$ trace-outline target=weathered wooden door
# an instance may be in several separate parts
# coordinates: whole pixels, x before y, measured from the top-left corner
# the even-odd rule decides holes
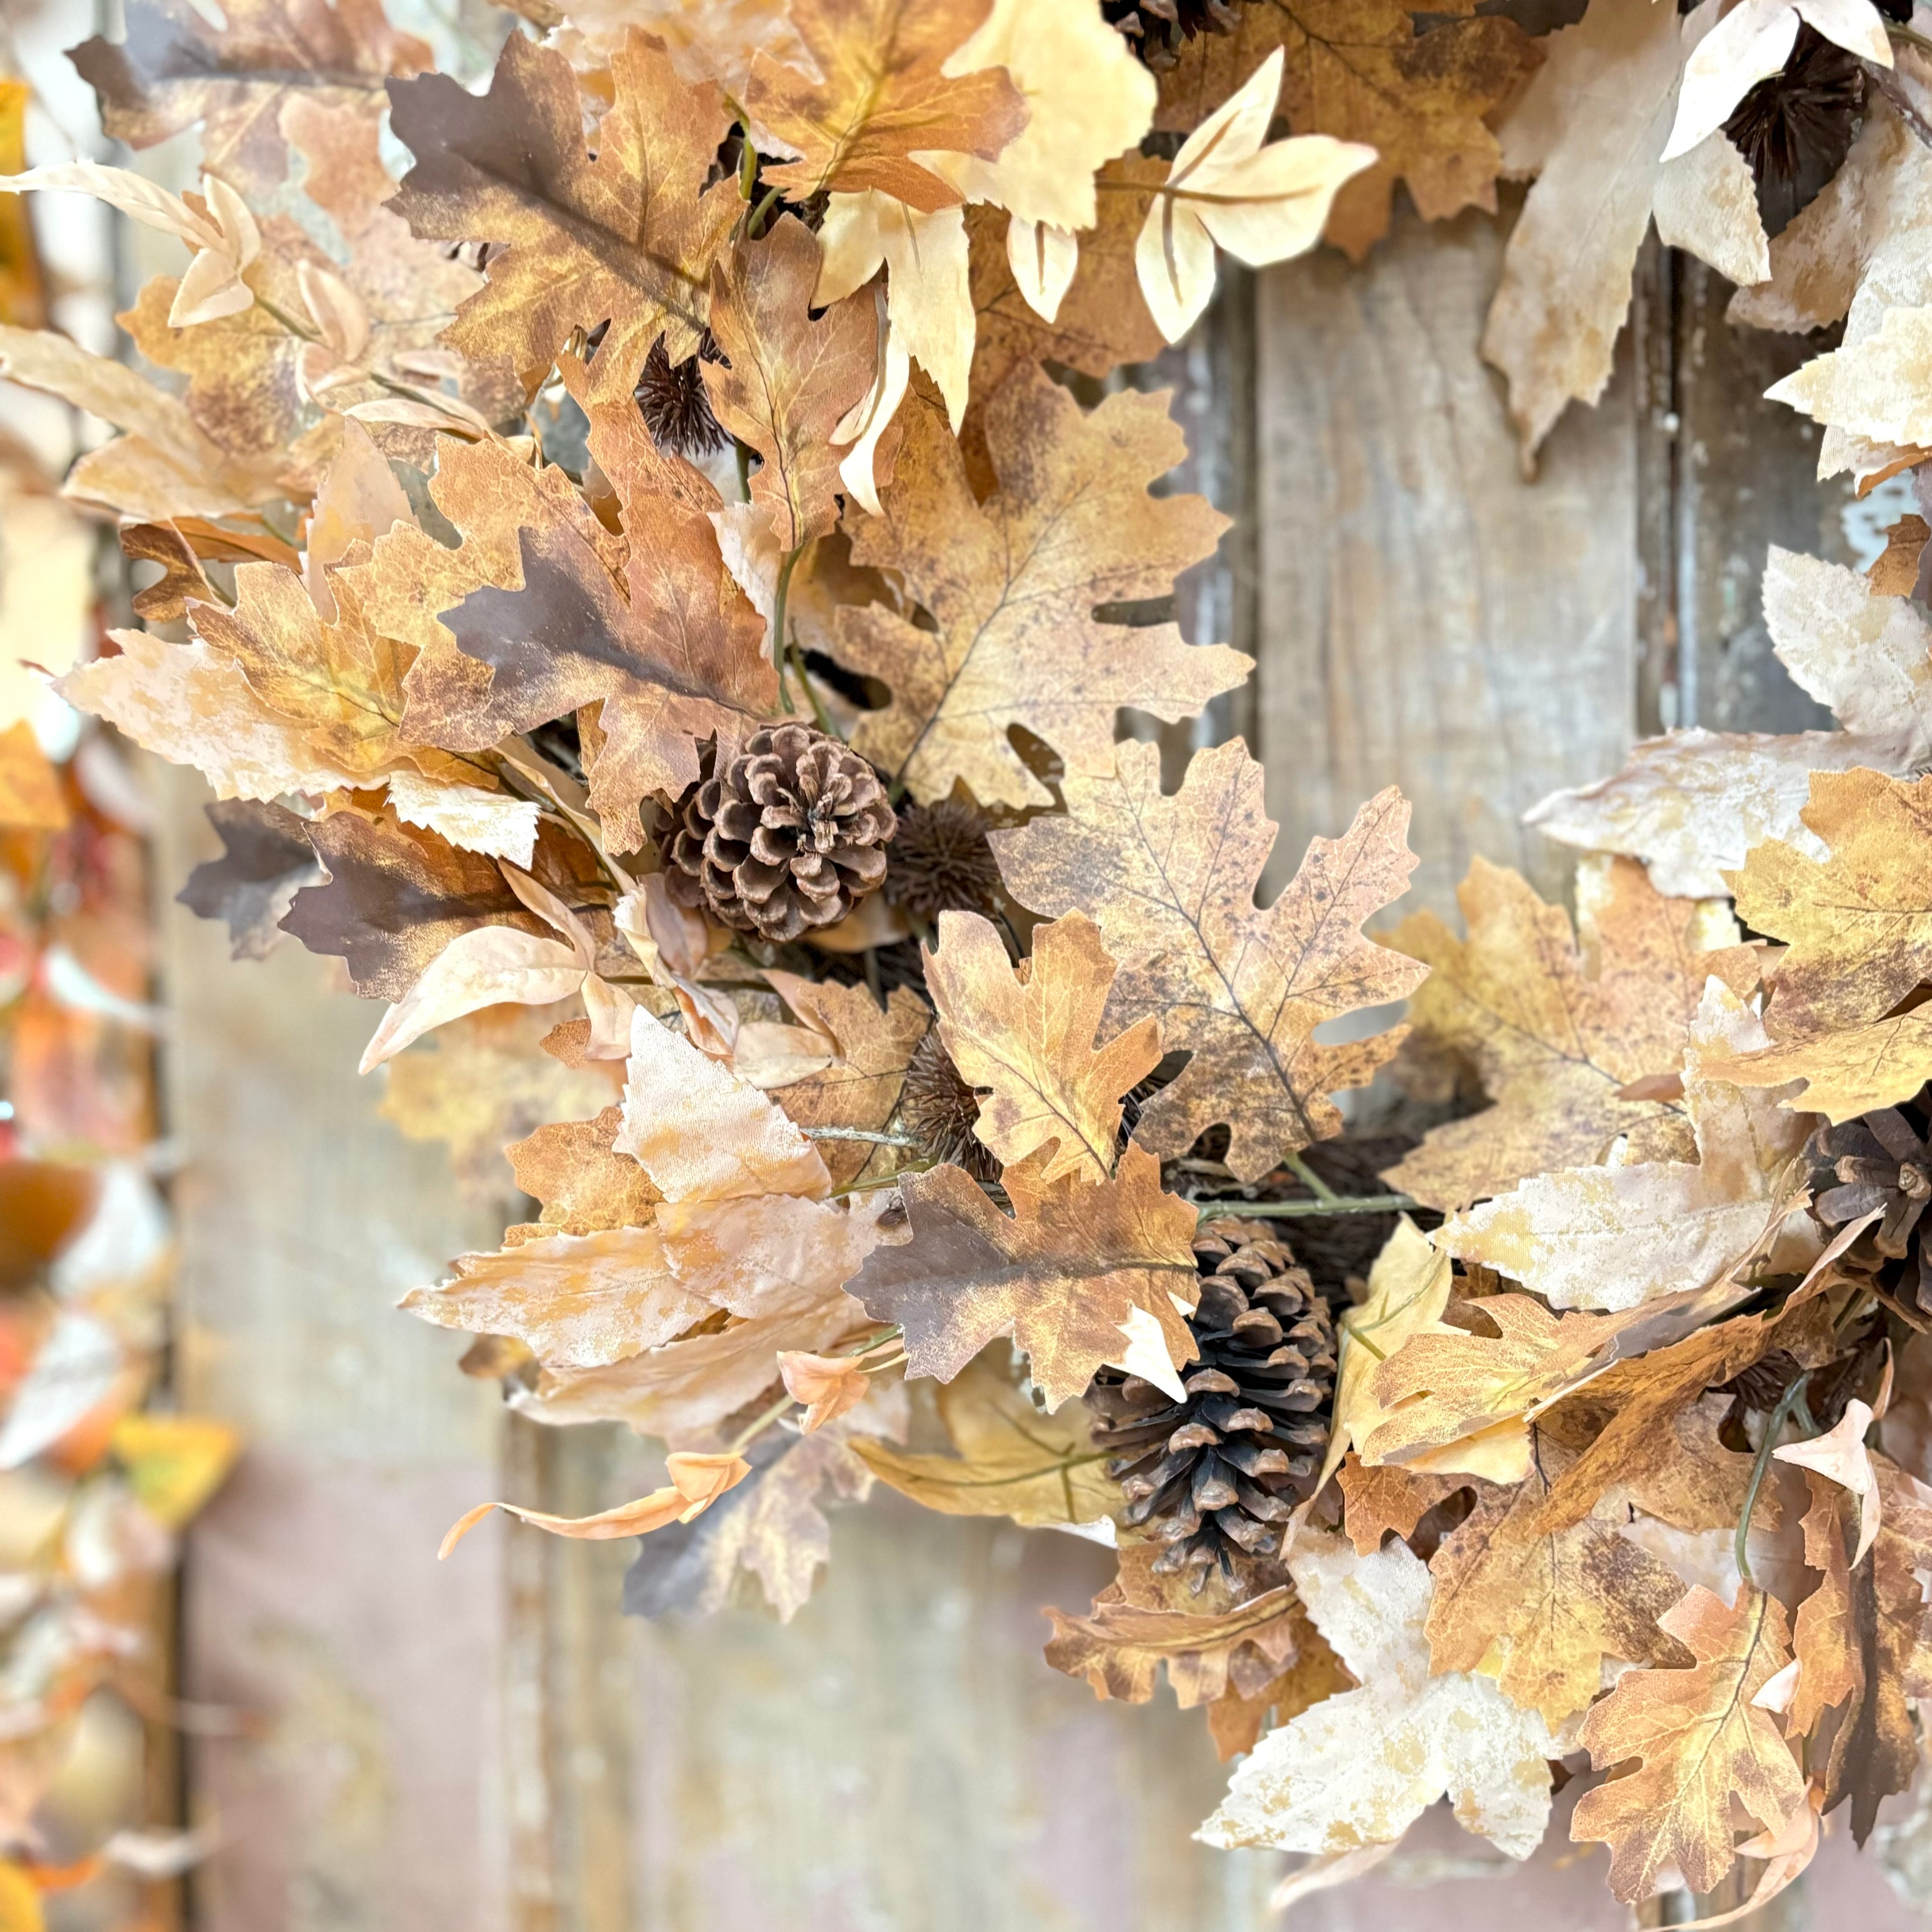
[[[646,1458],[614,1428],[550,1432],[501,1418],[493,1388],[456,1372],[457,1341],[394,1313],[395,1295],[502,1222],[458,1199],[438,1150],[402,1139],[352,1071],[370,1019],[317,959],[286,946],[262,967],[230,967],[218,931],[170,909],[174,1120],[185,1148],[183,1397],[242,1422],[253,1444],[241,1476],[196,1532],[186,1586],[190,1695],[272,1712],[262,1735],[197,1742],[194,1790],[230,1834],[196,1889],[206,1932],[1241,1932],[1264,1925],[1280,1861],[1192,1844],[1222,1783],[1202,1725],[1171,1707],[1104,1706],[1042,1664],[1042,1604],[1080,1606],[1109,1574],[1103,1553],[1071,1538],[926,1516],[889,1496],[837,1521],[830,1576],[789,1629],[739,1610],[691,1627],[646,1626],[617,1614],[627,1546],[562,1544],[499,1520],[440,1568],[436,1540],[460,1509],[496,1493],[576,1513],[633,1495]],[[1597,410],[1571,410],[1527,483],[1478,339],[1508,217],[1398,228],[1360,270],[1328,252],[1228,286],[1206,340],[1171,358],[1198,487],[1240,518],[1218,562],[1184,587],[1182,622],[1257,655],[1253,686],[1218,719],[1265,760],[1283,866],[1391,782],[1413,799],[1420,866],[1408,902],[1454,914],[1454,886],[1475,854],[1520,866],[1544,892],[1562,893],[1570,858],[1520,822],[1544,793],[1613,770],[1634,736],[1668,723],[1788,731],[1815,718],[1770,655],[1756,592],[1767,542],[1862,560],[1901,505],[1862,504],[1812,482],[1813,426],[1758,398],[1798,357],[1795,343],[1731,332],[1714,274],[1660,251],[1648,258],[1613,384]],[[1591,1854],[1565,1844],[1559,1826],[1523,1871],[1435,1814],[1379,1880],[1310,1902],[1298,1922],[1328,1928],[1624,1924]],[[1807,1882],[1819,1923],[1916,1924],[1875,1867],[1834,1839]],[[175,879],[212,848],[194,782],[166,774],[166,874]],[[1794,1894],[1775,1923],[1806,1923]]]

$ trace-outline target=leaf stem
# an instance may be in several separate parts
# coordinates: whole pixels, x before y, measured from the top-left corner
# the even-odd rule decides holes
[[[820,695],[811,681],[802,656],[795,644],[789,644],[785,650],[786,661],[808,699],[818,727],[824,734],[844,740],[844,734],[839,730],[826,708]]]
[[[772,620],[773,665],[779,672],[782,689],[782,674],[787,653],[786,630],[789,587],[794,569],[806,546],[802,543],[784,556],[776,583]]]
[[[772,209],[781,198],[782,190],[775,185],[768,188],[752,210],[746,224],[746,234],[748,239],[758,239],[763,236],[766,221]]]
[[[1332,1202],[1340,1198],[1336,1191],[1322,1179],[1308,1164],[1300,1152],[1290,1150],[1285,1156],[1284,1162],[1319,1201]]]
[[[936,1160],[928,1160],[902,1166],[890,1174],[868,1180],[862,1179],[832,1190],[828,1198],[838,1198],[857,1193],[898,1185],[907,1175],[926,1172],[939,1164]]]
[[[1304,1218],[1359,1214],[1388,1213],[1414,1209],[1421,1204],[1412,1196],[1396,1193],[1360,1196],[1344,1196],[1330,1193],[1324,1199],[1248,1202],[1236,1198],[1190,1197],[1190,1202],[1206,1214],[1220,1213],[1240,1218]]]
[[[1768,1419],[1754,1465],[1735,1538],[1734,1557],[1741,1580],[1746,1586],[1755,1588],[1749,1564],[1747,1546],[1749,1528],[1778,1438],[1787,1420],[1804,1402],[1804,1392],[1812,1373],[1807,1370],[1786,1388]]]

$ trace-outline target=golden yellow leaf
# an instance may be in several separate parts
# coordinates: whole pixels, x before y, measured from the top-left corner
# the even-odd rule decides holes
[[[586,152],[578,81],[566,56],[514,34],[507,40],[488,92],[478,98],[441,74],[398,84],[392,95],[394,132],[418,157],[394,206],[418,236],[491,243],[486,287],[466,301],[444,338],[456,350],[481,360],[508,356],[529,381],[542,375],[574,332],[610,324],[592,365],[592,392],[601,400],[627,399],[660,334],[674,363],[694,354],[706,320],[711,263],[741,208],[734,180],[704,188],[706,170],[728,121],[719,91],[680,81],[664,50],[635,30],[611,58],[612,104],[597,124],[594,158]]]
[[[1130,1145],[1111,1178],[1084,1183],[1072,1177],[1042,1186],[1043,1153],[1006,1170],[1002,1179],[1015,1214],[1003,1214],[960,1167],[946,1166],[905,1177],[900,1184],[913,1235],[906,1245],[877,1248],[850,1290],[877,1318],[904,1328],[910,1374],[950,1380],[996,1336],[1010,1334],[1030,1358],[1034,1378],[1052,1408],[1082,1393],[1100,1366],[1109,1361],[1178,1390],[1178,1368],[1198,1353],[1184,1318],[1198,1299],[1198,1278],[1190,1244],[1197,1217],[1194,1207],[1161,1190],[1158,1160]]]
[[[926,1508],[950,1515],[1010,1516],[1022,1525],[1084,1525],[1108,1520],[1122,1506],[1120,1492],[1102,1469],[1106,1453],[1090,1445],[1086,1409],[1076,1401],[1042,1414],[1016,1384],[1007,1349],[1000,1346],[974,1360],[937,1390],[936,1400],[956,1454],[911,1454],[862,1438],[854,1443],[855,1450],[877,1478]]]
[[[1780,1088],[1802,1082],[1781,1105],[1841,1122],[1911,1100],[1932,1076],[1932,1008],[1921,1007],[1863,1025],[1769,1045],[1706,1063],[1713,1076],[1740,1086]]]
[[[538,1226],[579,1236],[610,1228],[646,1226],[662,1196],[635,1160],[614,1151],[622,1118],[619,1108],[609,1106],[592,1120],[552,1121],[505,1149],[519,1188],[542,1205]]]
[[[1814,773],[1802,822],[1831,851],[1822,862],[1778,840],[1756,848],[1733,880],[1740,916],[1790,948],[1778,968],[1766,1021],[1774,1036],[1785,1042],[1868,1025],[1880,1019],[1932,971],[1932,778],[1909,784],[1873,771]]]
[[[230,1424],[211,1418],[174,1413],[142,1412],[124,1414],[116,1421],[109,1439],[110,1449],[125,1470],[136,1497],[148,1513],[172,1529],[182,1528],[200,1510],[224,1482],[241,1450],[240,1433]]]
[[[1675,1666],[1694,1660],[1658,1627],[1658,1620],[1683,1594],[1683,1583],[1668,1567],[1621,1534],[1613,1522],[1594,1515],[1556,1532],[1525,1530],[1568,1456],[1545,1432],[1532,1426],[1528,1474],[1514,1488],[1481,1487],[1472,1514],[1442,1541],[1430,1565],[1435,1588],[1426,1628],[1436,1671],[1487,1670],[1493,1657],[1496,1682],[1514,1702],[1540,1712],[1554,1730],[1592,1702],[1601,1689],[1604,1658]]]
[[[0,826],[56,831],[66,828],[70,816],[57,772],[41,749],[31,725],[24,721],[10,724],[0,735]]]
[[[1222,646],[1187,648],[1173,625],[1129,628],[1097,620],[1096,606],[1168,593],[1176,574],[1210,553],[1226,520],[1197,496],[1149,497],[1145,486],[1180,459],[1184,442],[1160,397],[1114,394],[1090,415],[1041,370],[1018,371],[984,405],[986,442],[1003,487],[982,502],[975,496],[960,452],[937,411],[908,404],[894,482],[882,492],[883,516],[859,523],[853,550],[855,562],[897,573],[938,627],[924,630],[882,604],[840,610],[835,649],[842,662],[890,686],[892,704],[861,715],[854,746],[922,802],[946,796],[962,778],[982,803],[1046,805],[1051,798],[1008,740],[1013,724],[1036,731],[1063,755],[1070,771],[1105,772],[1111,764],[1115,714],[1123,704],[1176,721],[1244,677],[1251,661]]]
[[[1028,958],[1015,968],[992,923],[974,913],[947,911],[939,915],[938,950],[926,954],[926,979],[938,1011],[939,1032],[950,1057],[968,1086],[984,1090],[974,1132],[1006,1166],[1047,1147],[1054,1149],[1035,1177],[1042,1188],[1068,1174],[1100,1181],[1112,1171],[1124,1095],[1151,1072],[1162,1056],[1160,1022],[1150,1016],[1095,1046],[1115,968],[1094,925],[1078,914],[1035,928]]]
[[[1774,1718],[1753,1701],[1790,1658],[1788,1618],[1781,1604],[1747,1585],[1730,1606],[1697,1586],[1659,1620],[1663,1630],[1690,1648],[1697,1660],[1690,1670],[1640,1670],[1627,1673],[1586,1718],[1581,1736],[1599,1770],[1638,1760],[1638,1766],[1586,1792],[1574,1814],[1571,1837],[1578,1842],[1604,1841],[1611,1846],[1610,1887],[1618,1898],[1633,1902],[1649,1896],[1666,1867],[1681,1873],[1688,1889],[1712,1891],[1733,1864],[1732,1808],[1735,1802],[1768,1832],[1783,1827],[1804,1797],[1804,1780]]]
[[[1429,964],[1432,974],[1411,1003],[1416,1045],[1445,1058],[1472,1060],[1493,1105],[1485,1112],[1435,1130],[1385,1178],[1430,1206],[1460,1207],[1549,1168],[1596,1164],[1618,1136],[1673,1126],[1664,1147],[1688,1141],[1679,1103],[1619,1099],[1629,1082],[1679,1070],[1707,978],[1715,976],[1742,996],[1756,983],[1755,954],[1736,944],[1736,927],[1721,905],[1661,898],[1635,862],[1619,860],[1579,885],[1580,935],[1561,907],[1545,904],[1520,876],[1478,857],[1457,893],[1470,936],[1459,941],[1435,914],[1418,914],[1396,929],[1388,943]]]
[[[802,158],[764,169],[762,178],[800,202],[820,192],[880,190],[916,209],[928,212],[960,202],[962,193],[913,158],[922,151],[946,151],[993,159],[1027,123],[1027,103],[1001,68],[948,76],[949,59],[986,20],[989,0],[792,0],[790,19],[818,74],[782,63],[761,49],[754,57],[745,103],[754,122],[798,152]]]
[[[811,313],[820,267],[818,244],[802,223],[788,214],[762,241],[740,243],[714,270],[710,315],[712,332],[728,362],[703,364],[705,384],[719,421],[754,449],[763,460],[752,480],[752,502],[766,512],[779,548],[787,554],[830,530],[836,522],[840,448],[831,441],[834,428],[866,394],[875,372],[876,323],[870,298],[856,296],[832,302],[814,318]]]
[[[1322,1022],[1413,992],[1423,970],[1361,934],[1362,922],[1402,893],[1415,860],[1405,843],[1409,807],[1392,788],[1364,804],[1342,838],[1313,840],[1294,877],[1264,912],[1253,901],[1276,830],[1263,809],[1262,769],[1238,741],[1196,754],[1178,794],[1162,794],[1159,747],[1128,740],[1115,748],[1111,776],[1070,770],[1064,784],[1067,815],[1040,818],[992,841],[1010,890],[1024,906],[1052,916],[1080,910],[1094,920],[1119,967],[1107,1018],[1120,1026],[1156,1016],[1166,1049],[1190,1053],[1188,1066],[1143,1109],[1136,1139],[1166,1156],[1180,1155],[1217,1122],[1230,1128],[1227,1165],[1243,1180],[1257,1180],[1288,1152],[1339,1132],[1341,1119],[1328,1094],[1366,1083],[1402,1039],[1400,1029],[1332,1046],[1313,1037]]]

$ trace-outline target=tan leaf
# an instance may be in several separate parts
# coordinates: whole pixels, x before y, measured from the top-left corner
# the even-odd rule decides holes
[[[1106,771],[1112,759],[1115,712],[1125,704],[1172,721],[1190,715],[1245,676],[1250,660],[1221,646],[1187,648],[1172,625],[1128,628],[1096,620],[1096,606],[1167,593],[1177,573],[1210,553],[1225,520],[1198,496],[1149,497],[1145,486],[1179,460],[1184,441],[1160,398],[1118,393],[1086,416],[1072,398],[1037,369],[1016,374],[984,406],[986,441],[1004,487],[982,502],[970,485],[960,452],[936,411],[908,404],[895,480],[882,494],[884,515],[859,524],[854,560],[896,573],[938,626],[926,631],[880,604],[839,612],[836,650],[842,663],[890,685],[892,704],[862,714],[854,746],[922,802],[946,796],[962,777],[982,802],[1020,806],[1050,801],[1008,740],[1012,724],[1036,731],[1060,752],[1071,771]]]
[[[819,245],[800,220],[786,214],[763,241],[740,243],[713,272],[710,326],[727,363],[704,363],[704,381],[718,420],[753,448],[763,460],[752,482],[752,501],[766,511],[779,548],[788,554],[832,529],[837,520],[839,449],[831,442],[832,429],[865,396],[874,375],[876,329],[872,302],[858,296],[834,302],[815,319],[810,314],[820,271]]]
[[[1610,1886],[1618,1898],[1633,1901],[1649,1896],[1666,1867],[1681,1873],[1688,1889],[1712,1891],[1733,1864],[1732,1808],[1734,1801],[1768,1832],[1780,1829],[1804,1798],[1804,1781],[1774,1720],[1752,1700],[1790,1658],[1788,1618],[1776,1600],[1744,1586],[1732,1606],[1696,1587],[1660,1620],[1662,1629],[1688,1646],[1698,1660],[1692,1669],[1630,1671],[1586,1718],[1581,1736],[1599,1770],[1638,1760],[1638,1766],[1586,1793],[1573,1816],[1572,1838],[1578,1842],[1604,1841],[1611,1846]]]
[[[1707,1063],[1712,1075],[1742,1087],[1778,1088],[1802,1082],[1802,1088],[1782,1103],[1840,1122],[1910,1100],[1932,1076],[1932,1008],[1918,1007],[1903,1014],[1811,1038],[1773,1044]]]
[[[900,1184],[913,1234],[906,1246],[878,1249],[851,1291],[877,1318],[904,1328],[910,1374],[950,1380],[995,1336],[1010,1334],[1030,1358],[1034,1378],[1052,1408],[1083,1392],[1098,1367],[1110,1361],[1178,1390],[1178,1368],[1198,1353],[1184,1317],[1198,1299],[1198,1279],[1190,1245],[1197,1216],[1192,1206],[1161,1191],[1158,1160],[1130,1145],[1112,1178],[1085,1184],[1072,1177],[1042,1186],[1043,1153],[1006,1170],[1002,1179],[1015,1214],[1003,1214],[961,1168],[947,1166],[905,1177]]]
[[[1620,860],[1579,882],[1580,935],[1562,908],[1544,904],[1520,877],[1478,858],[1458,892],[1470,937],[1459,942],[1434,914],[1416,914],[1390,934],[1390,944],[1433,969],[1409,1010],[1419,1046],[1473,1061],[1493,1105],[1484,1112],[1435,1130],[1385,1178],[1429,1204],[1452,1208],[1503,1190],[1543,1169],[1596,1163],[1618,1136],[1683,1119],[1674,1102],[1622,1101],[1618,1091],[1640,1077],[1678,1070],[1707,979],[1715,976],[1742,996],[1756,983],[1756,963],[1722,905],[1661,898],[1635,863]]]
[[[1388,1531],[1407,1540],[1427,1510],[1467,1485],[1467,1479],[1457,1474],[1420,1474],[1397,1464],[1365,1465],[1352,1450],[1342,1464],[1338,1479],[1344,1501],[1343,1529],[1359,1554],[1370,1555],[1378,1549]]]
[[[622,1121],[620,1108],[608,1106],[593,1120],[555,1121],[544,1125],[506,1149],[519,1189],[542,1204],[541,1227],[573,1235],[647,1225],[662,1196],[635,1160],[616,1153],[614,1145]]]
[[[872,1349],[859,1354],[826,1356],[798,1351],[782,1352],[776,1358],[786,1392],[807,1410],[799,1426],[809,1435],[859,1406],[872,1391],[874,1384],[867,1371],[867,1355],[878,1352]],[[898,1344],[896,1340],[879,1346],[884,1350],[896,1352]]]
[[[1238,9],[1232,33],[1192,38],[1162,80],[1160,127],[1177,130],[1195,129],[1276,46],[1287,56],[1281,106],[1295,135],[1324,134],[1368,144],[1378,152],[1376,166],[1342,190],[1328,225],[1327,238],[1358,262],[1388,230],[1394,185],[1401,178],[1425,220],[1443,220],[1472,205],[1493,211],[1502,154],[1490,124],[1537,67],[1539,50],[1508,17],[1440,18],[1425,30],[1392,0],[1261,0]]]
[[[854,5],[830,0],[793,0],[789,16],[818,75],[782,64],[761,50],[754,58],[745,103],[753,119],[802,157],[763,171],[763,179],[800,202],[820,192],[881,190],[913,208],[928,212],[958,202],[961,193],[912,158],[923,151],[947,151],[993,159],[1026,123],[1027,104],[1004,70],[995,67],[949,77],[950,58],[986,21],[988,0],[862,0]]]
[[[66,828],[70,817],[56,771],[40,748],[31,725],[24,721],[11,724],[0,734],[0,826],[58,831]]]
[[[597,124],[595,158],[586,152],[578,84],[566,56],[514,34],[507,40],[488,92],[478,98],[442,74],[398,84],[392,94],[394,133],[418,157],[393,206],[418,236],[491,243],[485,288],[466,301],[444,337],[458,351],[479,359],[508,356],[529,380],[544,372],[574,332],[610,323],[592,366],[592,392],[602,400],[627,398],[660,334],[674,363],[694,354],[706,320],[711,263],[741,208],[733,179],[703,188],[710,162],[728,122],[719,91],[680,81],[667,53],[639,30],[629,34],[610,60],[611,104]]]
[[[1782,1041],[1866,1025],[1878,1020],[1932,971],[1932,778],[1908,784],[1872,771],[1814,774],[1802,821],[1831,850],[1822,863],[1780,841],[1770,841],[1754,850],[1734,880],[1739,916],[1790,947],[1777,972],[1766,1024]]]
[[[1908,512],[1886,529],[1886,548],[1868,567],[1864,573],[1873,596],[1910,598],[1916,586],[1922,558],[1928,543],[1932,542],[1932,526],[1916,512]]]
[[[439,1559],[446,1558],[464,1535],[494,1510],[500,1508],[527,1523],[554,1534],[580,1540],[607,1540],[646,1534],[673,1522],[689,1522],[750,1474],[750,1465],[737,1455],[674,1451],[667,1460],[671,1483],[643,1498],[581,1519],[561,1517],[509,1503],[488,1502],[469,1510],[447,1533],[438,1551]]]
[[[926,1508],[955,1516],[1008,1516],[1022,1525],[1084,1525],[1108,1520],[1122,1504],[1119,1489],[1102,1472],[1106,1453],[1090,1444],[1087,1412],[1076,1401],[1042,1414],[1019,1388],[1010,1370],[1009,1351],[999,1346],[970,1363],[937,1390],[936,1400],[956,1454],[910,1454],[872,1442],[856,1442],[854,1449],[876,1478]]]
[[[947,1053],[968,1086],[990,1090],[981,1099],[975,1133],[1008,1166],[1045,1148],[1054,1150],[1034,1177],[1041,1188],[1069,1175],[1102,1181],[1112,1170],[1124,1095],[1153,1070],[1162,1055],[1160,1022],[1150,1016],[1095,1047],[1115,968],[1094,925],[1078,914],[1035,928],[1028,958],[1014,968],[997,929],[977,914],[947,911],[939,915],[938,950],[926,953],[926,975]]]
[[[1592,1704],[1601,1689],[1605,1658],[1654,1665],[1688,1665],[1692,1658],[1658,1628],[1658,1620],[1684,1593],[1677,1575],[1597,1515],[1552,1532],[1523,1529],[1547,1495],[1552,1474],[1570,1459],[1543,1431],[1532,1426],[1528,1474],[1514,1489],[1481,1488],[1471,1514],[1443,1540],[1430,1566],[1434,1588],[1427,1628],[1434,1670],[1474,1670],[1499,1658],[1496,1682],[1515,1702],[1540,1712],[1554,1730]]]
[[[1412,993],[1424,975],[1414,964],[1363,937],[1360,925],[1402,892],[1415,862],[1405,842],[1409,807],[1391,788],[1365,803],[1340,839],[1313,839],[1294,878],[1264,912],[1253,902],[1276,829],[1263,811],[1262,770],[1238,742],[1196,753],[1178,794],[1162,794],[1159,747],[1129,740],[1117,747],[1111,776],[1069,772],[1064,786],[1068,815],[1041,818],[992,840],[1009,889],[1024,906],[1052,916],[1080,910],[1094,920],[1119,966],[1107,1016],[1117,1025],[1158,1017],[1166,1048],[1190,1052],[1188,1066],[1143,1109],[1136,1139],[1163,1155],[1179,1155],[1217,1122],[1229,1126],[1228,1167],[1244,1181],[1258,1179],[1288,1152],[1339,1132],[1341,1119],[1328,1094],[1366,1083],[1400,1041],[1400,1029],[1335,1046],[1314,1039],[1322,1022]]]
[[[1432,1579],[1420,1561],[1401,1543],[1362,1557],[1340,1539],[1304,1530],[1287,1561],[1293,1581],[1316,1626],[1362,1688],[1331,1696],[1266,1736],[1234,1774],[1226,1798],[1198,1834],[1204,1842],[1226,1848],[1255,1845],[1322,1854],[1394,1841],[1437,1797],[1448,1796],[1459,1822],[1517,1859],[1527,1857],[1542,1838],[1550,1810],[1549,1759],[1560,1750],[1540,1716],[1513,1705],[1488,1678],[1456,1672],[1432,1676],[1424,1628],[1431,1609]]]

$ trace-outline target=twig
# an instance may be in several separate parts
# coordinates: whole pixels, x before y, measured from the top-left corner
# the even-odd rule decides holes
[[[884,1146],[908,1148],[920,1146],[924,1144],[912,1136],[887,1132],[836,1126],[810,1126],[802,1130],[807,1138],[815,1140],[861,1142]]]
[[[900,1167],[890,1174],[866,1180],[862,1179],[832,1190],[828,1198],[837,1198],[860,1192],[896,1186],[908,1175],[925,1172],[938,1164],[935,1160],[928,1160]]]
[[[1339,1198],[1336,1192],[1312,1170],[1300,1152],[1291,1150],[1285,1155],[1284,1163],[1311,1191],[1319,1200],[1331,1202]]]
[[[1754,1466],[1735,1538],[1734,1556],[1741,1580],[1746,1586],[1754,1587],[1746,1546],[1750,1522],[1778,1438],[1786,1421],[1802,1402],[1812,1371],[1806,1370],[1787,1388],[1766,1423],[1764,1433]]]
[[[1191,1203],[1206,1214],[1214,1210],[1243,1218],[1303,1218],[1361,1214],[1390,1213],[1414,1209],[1421,1204],[1406,1194],[1346,1196],[1331,1194],[1322,1199],[1250,1202],[1238,1198],[1191,1197]]]
[[[1892,71],[1880,67],[1868,59],[1860,62],[1870,82],[1876,86],[1922,144],[1932,147],[1932,128]]]
[[[782,190],[776,186],[769,188],[752,210],[746,224],[746,232],[748,238],[755,239],[761,237],[764,231],[764,224],[771,210],[782,197]]]

